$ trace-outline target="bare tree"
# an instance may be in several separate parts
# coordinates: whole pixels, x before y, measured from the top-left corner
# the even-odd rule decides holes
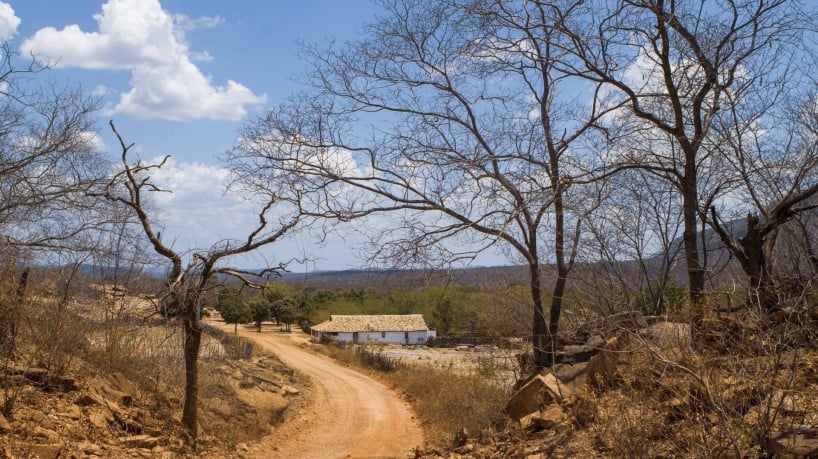
[[[669,180],[678,190],[682,198],[684,225],[683,240],[694,334],[702,318],[706,268],[699,247],[699,223],[708,205],[702,206],[702,174],[712,167],[710,161],[718,161],[704,145],[710,140],[713,118],[722,111],[727,94],[745,94],[753,90],[766,77],[768,81],[787,76],[783,70],[800,44],[801,22],[810,15],[801,10],[798,2],[783,0],[737,0],[715,1],[681,0],[586,1],[583,13],[561,22],[571,37],[571,51],[581,63],[569,70],[607,88],[628,105],[631,133],[623,150],[621,161],[638,165]]]
[[[818,113],[815,108],[816,92],[809,91],[800,95],[800,102],[795,102],[785,97],[776,97],[768,103],[764,110],[753,110],[748,117],[741,104],[730,104],[730,110],[714,124],[721,141],[716,145],[724,156],[729,159],[732,169],[724,174],[735,177],[733,191],[743,202],[733,203],[747,212],[741,235],[731,230],[722,221],[715,205],[710,207],[712,226],[728,249],[736,258],[747,276],[753,302],[769,313],[780,308],[771,262],[779,231],[794,218],[818,207],[812,198],[818,191]],[[757,104],[758,94],[747,95]]]
[[[15,54],[4,44],[0,49],[0,234],[4,245],[31,248],[71,247],[74,243],[70,239],[97,224],[99,215],[97,203],[87,197],[87,193],[99,187],[107,171],[95,144],[95,130],[93,114],[98,104],[77,89],[63,88],[51,84],[37,85],[36,77],[47,69],[32,62],[22,67],[17,67]]]
[[[570,58],[561,48],[564,38],[554,24],[557,18],[569,16],[581,2],[566,1],[551,5],[475,1],[429,2],[417,0],[381,1],[385,13],[367,28],[367,38],[340,46],[306,48],[312,71],[306,78],[313,90],[248,125],[230,157],[246,181],[262,188],[267,180],[287,176],[304,192],[303,208],[315,215],[344,221],[388,212],[390,222],[368,220],[380,225],[373,258],[406,266],[431,259],[444,263],[472,260],[478,253],[496,245],[502,246],[512,261],[522,261],[528,267],[533,313],[532,333],[537,367],[548,366],[560,320],[567,279],[577,256],[577,243],[584,220],[598,205],[606,190],[603,183],[582,184],[578,179],[592,165],[598,145],[608,133],[596,130],[598,120],[617,107],[602,100],[600,84],[584,85],[581,92],[555,62]],[[557,271],[548,295],[543,290],[543,265],[554,262]]]
[[[169,304],[180,316],[184,329],[185,395],[182,422],[195,441],[198,433],[198,359],[201,342],[202,327],[200,321],[200,298],[211,286],[211,280],[221,275],[234,276],[249,285],[257,286],[252,279],[283,269],[282,265],[260,272],[249,272],[222,266],[219,264],[233,256],[250,252],[277,241],[297,226],[303,219],[297,209],[281,212],[271,223],[271,211],[283,202],[277,199],[271,199],[265,202],[259,211],[257,224],[241,240],[223,240],[202,251],[194,251],[186,262],[185,255],[164,242],[147,209],[147,193],[163,191],[151,181],[149,173],[162,167],[169,157],[156,164],[145,163],[140,160],[131,161],[129,153],[132,146],[125,143],[111,121],[110,126],[120,143],[121,149],[121,170],[111,178],[102,197],[127,207],[134,213],[153,250],[170,264],[165,284]]]
[[[611,194],[603,205],[603,210],[591,219],[588,226],[588,241],[585,245],[583,258],[588,261],[589,269],[594,269],[594,275],[584,276],[576,281],[590,287],[590,296],[607,304],[599,305],[611,313],[624,306],[633,307],[635,299],[641,294],[641,300],[650,299],[652,306],[643,305],[643,312],[657,315],[666,312],[663,301],[681,254],[681,248],[678,243],[682,224],[680,199],[672,185],[661,179],[639,170],[625,170],[610,178]],[[607,287],[602,287],[599,282],[608,282]],[[623,292],[612,296],[611,292]]]

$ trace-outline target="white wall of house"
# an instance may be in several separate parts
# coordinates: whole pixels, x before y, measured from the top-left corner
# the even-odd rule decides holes
[[[356,343],[361,344],[372,342],[398,344],[425,344],[427,340],[436,336],[436,330],[423,331],[397,332],[361,332],[353,334],[352,332],[322,333],[326,338],[338,342],[351,343],[357,334],[357,338]],[[317,333],[313,335],[316,340],[320,340],[320,335]]]

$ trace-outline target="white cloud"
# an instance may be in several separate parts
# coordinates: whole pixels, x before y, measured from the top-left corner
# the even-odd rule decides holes
[[[193,162],[177,162],[171,158],[163,168],[151,172],[151,181],[160,188],[169,192],[152,193],[152,197],[161,214],[157,220],[164,228],[167,240],[175,240],[181,249],[197,247],[206,247],[226,237],[242,235],[253,223],[253,207],[232,196],[223,194],[230,177],[229,170],[218,166]],[[152,158],[149,163],[159,163],[162,158]]]
[[[179,120],[204,118],[209,119],[238,120],[246,115],[246,106],[265,103],[266,95],[257,96],[245,86],[229,79],[224,86],[214,85],[192,61],[213,60],[207,51],[190,51],[185,39],[185,31],[203,27],[212,27],[221,22],[221,18],[205,18],[191,19],[183,15],[172,15],[162,9],[158,0],[110,0],[102,5],[102,12],[94,15],[99,31],[85,32],[76,25],[69,25],[60,30],[50,27],[42,28],[22,43],[21,50],[24,54],[32,53],[40,59],[53,63],[57,67],[75,67],[99,70],[129,70],[131,74],[131,89],[123,94],[113,112],[148,118],[160,118]]]
[[[191,61],[200,62],[210,62],[214,61],[214,57],[210,53],[206,51],[192,51],[188,54]]]
[[[17,17],[14,10],[8,3],[0,2],[0,39],[7,41],[17,33],[17,27],[21,24],[21,19]]]
[[[98,85],[91,90],[91,95],[95,97],[101,97],[106,95],[110,92],[109,88],[103,85]]]
[[[210,17],[205,16],[197,18],[190,18],[189,16],[182,14],[175,14],[174,19],[175,23],[184,30],[188,31],[203,28],[212,28],[224,23],[224,19],[218,16]]]
[[[104,141],[100,135],[96,132],[90,131],[84,131],[79,134],[81,139],[85,142],[91,147],[93,151],[106,151],[107,147]]]

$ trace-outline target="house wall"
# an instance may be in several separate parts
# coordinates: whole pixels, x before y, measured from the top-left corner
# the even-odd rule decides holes
[[[357,339],[356,343],[363,344],[370,342],[388,343],[395,344],[425,344],[428,339],[436,337],[436,330],[424,331],[414,331],[408,332],[408,342],[406,332],[361,332],[357,333]],[[336,334],[316,332],[313,336],[315,341],[320,341],[322,333],[328,339],[338,342],[349,343],[353,341],[353,333],[349,332],[340,332]]]
[[[358,335],[358,343],[362,344],[370,342],[393,343],[400,344],[404,343],[404,332],[360,332]]]

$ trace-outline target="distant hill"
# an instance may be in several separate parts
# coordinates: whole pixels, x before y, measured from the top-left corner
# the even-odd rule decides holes
[[[283,272],[278,281],[293,285],[318,288],[374,288],[379,289],[402,288],[411,289],[437,285],[459,285],[480,288],[499,288],[516,285],[526,285],[528,281],[528,267],[522,265],[510,266],[473,267],[444,270],[420,269],[355,269],[335,271],[313,271],[305,273]],[[719,270],[732,258],[716,233],[709,227],[703,234],[707,249],[708,265]],[[681,281],[685,279],[683,240],[679,237],[670,242],[671,253],[675,253],[675,266],[671,275]],[[116,274],[114,268],[83,263],[80,268],[83,273],[97,277],[110,278]],[[746,220],[742,218],[724,224],[733,234],[742,235],[746,233]],[[139,272],[143,275],[159,279],[165,276],[167,269],[163,267],[146,267]],[[656,253],[645,260],[646,267],[651,274],[660,269],[662,256]],[[638,267],[635,261],[622,260],[619,268],[636,273]],[[554,267],[547,264],[544,268],[546,278]],[[248,271],[261,272],[261,269],[252,269]]]

